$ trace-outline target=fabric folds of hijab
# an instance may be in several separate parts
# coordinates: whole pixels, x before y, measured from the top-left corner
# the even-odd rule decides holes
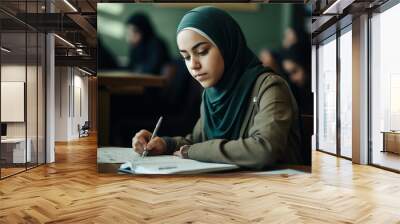
[[[239,139],[240,131],[248,105],[252,88],[258,76],[261,74],[272,70],[263,67],[257,57],[248,47],[244,36],[237,22],[226,12],[217,8],[208,6],[203,6],[194,9],[185,14],[178,26],[177,33],[188,28],[195,28],[206,34],[217,46],[221,53],[224,60],[224,72],[222,77],[216,85],[205,89],[202,96],[204,117],[204,131],[206,135],[206,139]]]

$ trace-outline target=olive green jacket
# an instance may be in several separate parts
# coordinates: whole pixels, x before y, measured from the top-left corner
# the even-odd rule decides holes
[[[258,78],[253,88],[252,94],[249,99],[248,108],[240,132],[240,138],[236,140],[217,139],[205,140],[203,129],[203,110],[191,134],[184,137],[165,137],[169,155],[184,145],[191,145],[188,151],[188,157],[197,161],[235,164],[244,168],[261,169],[268,166],[281,165],[298,165],[302,163],[300,134],[299,130],[298,111],[296,102],[285,80],[278,76],[272,73],[265,73]]]

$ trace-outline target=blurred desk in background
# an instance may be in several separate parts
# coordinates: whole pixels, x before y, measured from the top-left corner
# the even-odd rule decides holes
[[[158,87],[163,88],[168,84],[168,80],[164,76],[149,74],[134,73],[126,71],[111,71],[107,72],[98,72],[98,80],[99,86],[107,87],[105,88],[111,92],[118,92],[122,91],[125,92],[129,92],[129,90],[132,90],[132,93],[138,93],[143,92],[144,88],[149,87]]]
[[[111,100],[111,95],[127,94],[129,95],[144,96],[145,88],[157,88],[162,89],[168,85],[168,80],[165,76],[154,74],[133,73],[128,71],[100,71],[98,74],[98,107],[99,115],[98,130],[99,128],[98,137],[99,145],[105,146],[109,145],[110,140],[111,116],[110,118]],[[127,104],[132,102],[126,102]]]

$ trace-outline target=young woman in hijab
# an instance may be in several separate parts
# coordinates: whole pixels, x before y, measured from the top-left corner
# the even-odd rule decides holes
[[[139,73],[160,74],[164,65],[169,62],[170,58],[165,42],[161,38],[157,36],[151,24],[149,18],[145,14],[141,13],[137,13],[131,16],[127,22],[128,28],[128,34],[127,39],[129,44],[131,45],[129,59],[128,69]]]
[[[226,12],[216,8],[207,6],[196,8],[188,12],[182,19],[177,30],[177,42],[179,50],[191,75],[205,88],[202,96],[201,115],[191,134],[185,137],[155,137],[149,142],[151,133],[145,129],[139,132],[132,138],[132,146],[136,152],[142,153],[145,147],[149,150],[149,155],[171,154],[200,161],[235,164],[244,168],[261,169],[270,166],[287,164],[296,165],[301,164],[302,160],[300,149],[301,145],[298,124],[297,106],[286,82],[271,70],[263,67],[257,57],[247,46],[244,35],[236,21]]]

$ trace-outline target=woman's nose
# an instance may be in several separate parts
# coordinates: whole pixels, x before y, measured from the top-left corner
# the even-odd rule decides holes
[[[199,61],[195,57],[191,57],[190,65],[190,69],[195,70],[196,70],[200,69],[201,65]]]

